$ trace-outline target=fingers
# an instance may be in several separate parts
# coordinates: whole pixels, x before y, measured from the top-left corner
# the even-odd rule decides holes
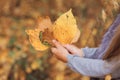
[[[57,48],[51,48],[51,50],[54,56],[55,54],[56,58],[59,58]]]
[[[55,48],[51,48],[52,53],[56,54],[57,53],[57,49]]]
[[[56,48],[51,48],[51,50],[55,57],[59,60],[61,60],[61,61],[66,63],[67,62],[67,58],[65,53],[67,53],[63,50],[60,50]],[[62,53],[62,51],[63,51],[63,52]]]
[[[66,44],[68,45],[64,45],[65,48],[72,53],[78,53],[78,48],[72,45]]]
[[[55,40],[53,40],[54,45],[58,48],[62,47],[60,43]]]
[[[53,55],[57,56],[58,55],[58,51],[57,48],[51,48],[51,50],[53,54]]]

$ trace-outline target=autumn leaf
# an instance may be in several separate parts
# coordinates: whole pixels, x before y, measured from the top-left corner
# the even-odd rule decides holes
[[[35,70],[39,68],[40,67],[38,62],[37,61],[33,61],[31,65],[31,69]]]
[[[102,19],[105,23],[107,16],[105,10],[103,8],[102,13]]]
[[[36,22],[36,26],[35,27],[37,28],[34,29],[26,30],[26,32],[29,36],[29,40],[33,47],[37,50],[43,51],[44,50],[48,49],[48,46],[43,44],[41,40],[40,39],[40,32],[44,32],[45,29],[49,28],[50,31],[52,29],[50,28],[52,25],[52,23],[49,17],[44,17],[46,18],[40,17],[39,16]],[[42,34],[41,35],[42,37]]]
[[[53,38],[54,40],[53,32],[48,29],[44,29],[46,30],[42,33],[42,40],[40,40],[44,42],[42,42],[44,45],[53,46],[55,45],[52,43]],[[46,45],[46,43],[47,43],[47,44]]]
[[[109,74],[105,76],[105,80],[111,80],[112,78],[110,74]]]
[[[53,34],[55,38],[56,39],[63,44],[71,44],[72,42],[76,42],[78,39],[80,35],[80,32],[77,27],[75,18],[74,17],[70,9],[69,11],[65,13],[58,18],[53,25]]]
[[[42,44],[39,38],[39,36],[40,30],[36,29],[34,30],[26,30],[26,32],[29,36],[29,40],[33,47],[37,50],[42,50],[40,51],[45,50],[48,48],[48,47]]]
[[[51,29],[52,23],[49,17],[47,16],[45,17],[38,17],[36,21],[36,29],[40,29],[38,30],[43,31],[48,28],[49,28],[50,31]]]

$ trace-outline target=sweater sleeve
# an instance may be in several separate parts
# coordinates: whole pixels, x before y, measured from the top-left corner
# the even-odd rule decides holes
[[[102,78],[107,74],[111,73],[112,69],[111,71],[111,65],[106,62],[107,61],[102,60],[92,59],[82,58],[78,56],[69,54],[67,56],[68,61],[67,65],[74,71],[78,72],[83,75],[87,76],[96,77]]]
[[[93,57],[95,53],[98,48],[94,48],[84,47],[86,48],[81,48],[81,50],[82,50],[84,54],[84,58],[92,58]]]

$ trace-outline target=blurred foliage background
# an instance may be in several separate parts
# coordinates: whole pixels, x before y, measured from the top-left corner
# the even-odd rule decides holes
[[[39,16],[48,16],[50,17],[52,21],[54,21],[63,13],[67,11],[71,8],[72,8],[73,13],[77,21],[77,23],[81,32],[81,36],[79,40],[75,45],[79,47],[83,47],[87,46],[91,47],[95,47],[99,46],[100,43],[103,35],[111,24],[117,15],[120,11],[120,0],[0,0],[0,80],[81,80],[81,75],[74,72],[69,69],[64,63],[60,62],[50,55],[50,50],[45,51],[43,52],[37,51],[33,48],[29,42],[28,37],[25,32],[25,29],[32,27],[34,27],[36,18]]]

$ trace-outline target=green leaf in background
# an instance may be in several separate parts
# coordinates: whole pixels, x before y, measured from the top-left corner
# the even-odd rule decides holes
[[[9,54],[10,57],[14,57],[15,53],[14,51],[10,51]]]
[[[9,42],[8,43],[8,47],[12,47],[14,44],[16,40],[16,37],[15,36],[11,36]]]

